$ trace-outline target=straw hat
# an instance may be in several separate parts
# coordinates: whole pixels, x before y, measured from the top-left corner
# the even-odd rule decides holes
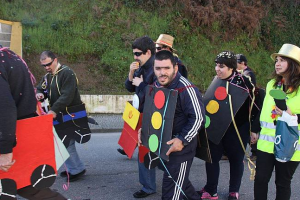
[[[173,38],[171,35],[165,34],[160,34],[160,35],[155,43],[158,44],[164,45],[169,47],[174,50],[173,47],[174,36]]]
[[[282,56],[287,57],[292,59],[298,63],[300,66],[300,48],[294,45],[290,44],[284,44],[281,48],[278,53],[273,53],[271,56],[272,60],[275,61],[276,56]]]

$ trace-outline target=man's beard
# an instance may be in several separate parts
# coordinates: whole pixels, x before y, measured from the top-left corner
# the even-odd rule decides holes
[[[159,85],[166,86],[170,85],[173,80],[175,76],[175,69],[172,74],[169,76],[165,75],[161,76],[159,76],[158,81],[159,79],[159,78],[164,77],[166,77],[166,80],[169,82],[162,82],[164,83],[158,82],[161,84]]]

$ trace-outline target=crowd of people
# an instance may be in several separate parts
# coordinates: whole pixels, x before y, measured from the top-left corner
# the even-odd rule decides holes
[[[124,87],[138,97],[138,111],[143,113],[147,86],[178,91],[178,95],[173,120],[172,138],[167,143],[170,147],[167,153],[169,161],[161,161],[164,174],[162,178],[162,199],[166,200],[187,199],[218,199],[219,176],[221,169],[219,162],[224,154],[228,157],[230,168],[230,176],[228,188],[228,200],[239,199],[239,190],[242,183],[245,155],[256,168],[254,183],[254,200],[268,200],[268,184],[275,167],[276,200],[286,200],[291,198],[291,181],[300,161],[300,147],[298,143],[300,128],[299,122],[300,114],[300,48],[291,44],[284,44],[278,53],[272,53],[271,58],[274,62],[272,78],[268,83],[265,91],[257,88],[255,73],[248,65],[247,56],[224,50],[215,56],[215,70],[216,74],[205,94],[201,94],[199,90],[188,78],[188,69],[179,58],[173,46],[174,37],[167,34],[161,34],[155,42],[148,36],[137,38],[132,44],[133,61],[129,66],[129,72]],[[87,123],[84,105],[80,98],[76,75],[71,68],[60,63],[56,55],[50,51],[43,51],[40,56],[40,64],[46,69],[46,74],[34,88],[35,80],[24,60],[18,56],[12,51],[0,45],[0,90],[2,94],[0,101],[0,170],[7,172],[15,163],[13,155],[13,150],[16,145],[16,126],[17,120],[36,117],[37,101],[49,100],[49,108],[45,109],[46,114],[53,115],[54,126],[70,155],[66,162],[66,171],[61,172],[60,176],[67,177],[67,181],[77,181],[86,173],[86,169],[77,152],[75,142],[82,143],[89,141],[90,133]],[[201,129],[207,133],[210,159],[205,164],[207,180],[203,188],[194,188],[189,179],[190,168],[198,148],[197,144],[198,134]],[[138,161],[139,180],[142,187],[133,194],[133,198],[143,198],[156,193],[156,168],[150,169]],[[18,194],[28,199],[47,199],[55,200],[66,199],[64,196],[48,188],[38,189],[30,185],[17,190]],[[292,146],[287,144],[279,148],[292,148],[292,152],[285,156],[289,159],[278,158],[277,145],[281,143],[281,139],[277,137],[280,128],[282,134],[290,135],[291,124],[296,127],[298,138]],[[75,117],[68,112],[74,108],[78,109],[79,123],[67,119]],[[142,145],[143,128],[139,132],[138,145]],[[285,96],[279,100],[273,93],[281,91]],[[251,145],[252,153],[251,159],[246,151],[247,145]],[[127,155],[122,148],[117,150],[123,155]]]

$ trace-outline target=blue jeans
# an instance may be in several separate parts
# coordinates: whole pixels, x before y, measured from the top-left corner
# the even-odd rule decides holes
[[[140,163],[138,158],[139,176],[139,180],[140,182],[143,186],[142,190],[147,193],[149,194],[157,192],[156,191],[156,177],[155,168],[148,170],[144,165],[144,163]]]
[[[69,173],[72,175],[75,175],[81,172],[86,168],[80,159],[78,154],[76,150],[75,141],[74,139],[71,139],[68,147],[67,150],[70,155],[70,156],[65,162],[68,172]]]

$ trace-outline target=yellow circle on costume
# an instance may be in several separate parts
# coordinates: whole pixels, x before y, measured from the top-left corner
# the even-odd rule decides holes
[[[156,111],[156,112],[153,113],[151,120],[152,125],[154,129],[159,129],[161,127],[162,123],[162,117],[160,113]]]
[[[207,112],[211,114],[216,114],[214,113],[218,112],[219,108],[219,104],[218,102],[214,100],[210,100],[206,107]]]

